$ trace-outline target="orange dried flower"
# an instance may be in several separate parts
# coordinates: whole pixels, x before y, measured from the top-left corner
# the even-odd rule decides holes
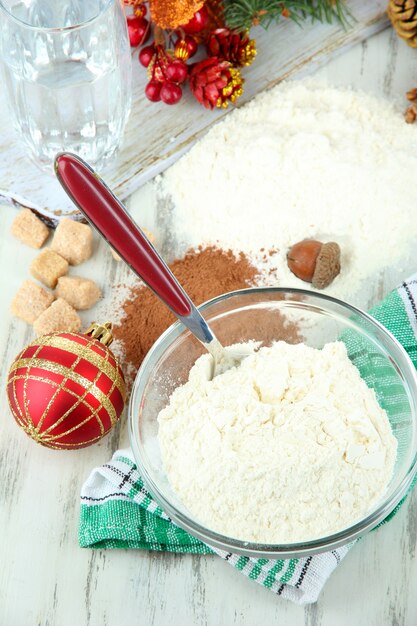
[[[150,0],[149,5],[152,21],[162,28],[167,29],[174,29],[183,24],[187,24],[196,12],[201,9],[204,4],[204,0]]]

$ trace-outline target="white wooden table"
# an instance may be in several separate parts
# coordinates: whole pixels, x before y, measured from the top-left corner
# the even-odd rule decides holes
[[[27,274],[28,263],[35,253],[13,241],[7,232],[15,211],[3,207],[0,211],[0,352],[1,356],[0,431],[0,626],[141,626],[160,625],[185,626],[204,625],[215,626],[273,624],[293,626],[415,626],[417,622],[417,490],[410,498],[396,518],[381,530],[368,536],[355,547],[329,581],[317,604],[303,608],[285,602],[242,576],[217,557],[162,554],[134,551],[93,551],[80,549],[77,544],[77,532],[80,486],[93,466],[105,462],[116,448],[127,444],[126,424],[122,424],[101,443],[81,451],[66,453],[47,450],[30,441],[17,427],[9,413],[4,392],[7,369],[13,358],[32,337],[24,323],[10,318],[9,300]],[[388,30],[333,60],[317,73],[335,84],[351,84],[376,94],[398,97],[417,82],[417,53],[409,49]],[[122,280],[126,270],[119,264],[116,268],[100,244],[99,251],[82,271],[104,283]],[[381,285],[369,285],[369,300],[375,299],[381,291]],[[386,278],[384,289],[390,288],[392,278]]]

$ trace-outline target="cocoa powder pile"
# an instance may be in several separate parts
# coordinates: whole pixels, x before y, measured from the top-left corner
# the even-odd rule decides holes
[[[242,252],[237,256],[231,251],[227,251],[213,247],[202,248],[189,251],[184,258],[176,260],[169,266],[195,304],[199,305],[205,301],[230,291],[255,286],[259,271]],[[127,363],[137,369],[148,351],[156,340],[176,319],[166,306],[157,298],[149,288],[140,283],[132,288],[129,295],[122,305],[123,315],[120,322],[113,329],[114,338],[120,342]],[[288,341],[296,341],[298,336],[295,327],[287,329]],[[271,333],[275,332],[271,325]]]

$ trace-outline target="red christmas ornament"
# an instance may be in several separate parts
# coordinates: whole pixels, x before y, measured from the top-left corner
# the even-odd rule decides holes
[[[198,44],[194,37],[187,35],[182,39],[178,39],[174,47],[174,53],[175,57],[182,61],[186,61],[191,58],[195,55],[198,49]]]
[[[188,74],[188,70],[187,66],[183,61],[179,60],[173,60],[167,67],[165,73],[167,79],[172,82],[177,83],[183,83],[186,79]]]
[[[201,9],[196,12],[189,22],[181,27],[185,33],[189,34],[193,34],[201,32],[206,26],[208,22],[209,16],[207,8],[204,5]]]
[[[152,80],[146,85],[145,90],[145,94],[149,100],[153,102],[157,102],[161,100],[161,91],[162,83],[156,80]]]
[[[127,22],[129,38],[130,43],[131,47],[136,47],[145,43],[149,36],[150,32],[150,26],[148,20],[142,17],[138,17],[134,15],[128,15],[126,18]]]
[[[9,370],[7,392],[11,411],[16,421],[31,438],[45,446],[57,449],[75,449],[88,446],[102,438],[115,424],[123,411],[126,394],[124,378],[119,364],[107,346],[111,341],[111,323],[103,325],[93,324],[86,334],[74,333],[55,333],[43,336],[34,341],[19,354]]]
[[[180,86],[176,83],[167,81],[168,82],[163,83],[160,92],[160,98],[165,104],[172,105],[177,103],[181,99],[182,95],[182,90]]]
[[[148,67],[152,59],[155,54],[155,49],[154,45],[149,45],[142,48],[139,53],[139,62],[146,68]]]

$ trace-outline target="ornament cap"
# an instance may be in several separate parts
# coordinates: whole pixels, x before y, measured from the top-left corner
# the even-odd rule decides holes
[[[89,335],[93,338],[96,339],[105,346],[109,346],[113,342],[112,327],[112,323],[108,321],[103,324],[93,322],[84,334]]]

